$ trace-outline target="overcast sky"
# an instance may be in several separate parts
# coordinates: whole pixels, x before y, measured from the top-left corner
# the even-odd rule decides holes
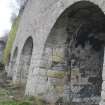
[[[15,13],[17,15],[19,11],[19,7],[16,2],[15,0],[0,0],[0,37],[4,36],[6,32],[7,33],[10,29],[12,24],[11,21],[11,16]]]

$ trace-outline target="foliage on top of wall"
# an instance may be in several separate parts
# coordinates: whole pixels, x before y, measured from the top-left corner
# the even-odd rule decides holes
[[[20,17],[19,15],[14,22],[13,24],[10,32],[9,35],[6,46],[4,50],[3,58],[3,62],[4,64],[8,64],[9,60],[12,47],[15,39],[17,30],[18,28]]]

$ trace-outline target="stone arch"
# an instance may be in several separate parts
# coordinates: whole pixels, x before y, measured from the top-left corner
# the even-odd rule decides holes
[[[16,63],[16,58],[18,53],[18,47],[16,47],[13,53],[12,61],[14,61],[14,59]]]
[[[16,72],[14,71],[16,66],[16,61],[18,53],[18,47],[15,47],[12,58],[10,63],[11,67],[10,68],[12,71],[12,73]],[[12,76],[13,76],[13,75],[12,74]]]
[[[18,79],[20,84],[26,84],[28,76],[30,64],[31,63],[31,59],[33,48],[33,38],[32,37],[28,37],[25,42],[21,52],[19,64],[19,67],[17,75],[17,79]]]
[[[104,56],[105,31],[104,26],[105,28],[105,18],[104,14],[99,7],[91,2],[87,1],[81,1],[74,4],[65,10],[56,21],[46,41],[42,58],[40,68],[46,70],[47,70],[47,75],[48,87],[53,86],[53,90],[49,90],[49,94],[48,95],[53,93],[53,95],[51,101],[53,100],[53,103],[57,98],[62,97],[63,93],[64,94],[63,98],[65,103],[72,103],[72,105],[79,104],[83,105],[85,102],[87,105],[91,105],[94,103],[99,104],[99,100],[96,98],[100,99],[101,95],[102,75],[103,56]],[[56,90],[59,86],[64,89],[62,91]],[[87,99],[90,101],[86,102],[86,100]],[[85,92],[88,91],[88,93]],[[50,100],[49,97],[48,100]],[[55,82],[52,81],[54,80]],[[91,97],[93,98],[88,98]],[[76,101],[79,100],[78,102]]]

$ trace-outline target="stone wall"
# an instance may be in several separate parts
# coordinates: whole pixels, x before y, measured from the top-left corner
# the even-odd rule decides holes
[[[71,7],[71,5],[81,0],[29,0],[25,8],[19,27],[15,41],[11,52],[11,60],[12,62],[12,58],[15,48],[18,47],[18,52],[16,64],[16,68],[15,66],[14,69],[13,82],[16,83],[17,79],[17,75],[18,73],[21,56],[21,54],[24,44],[29,37],[31,36],[33,39],[33,49],[31,63],[29,68],[29,72],[28,77],[26,88],[26,94],[29,95],[40,96],[44,96],[41,98],[46,98],[46,100],[49,100],[53,103],[54,102],[61,96],[62,96],[62,91],[64,91],[62,85],[64,85],[63,79],[61,78],[59,79],[58,77],[56,80],[52,80],[53,75],[54,77],[54,73],[57,74],[57,73],[57,72],[54,72],[54,71],[50,73],[48,71],[48,75],[50,75],[50,78],[46,77],[46,70],[41,69],[40,66],[42,57],[46,43],[46,41],[48,38],[49,34],[51,31],[59,16],[69,7]],[[105,1],[103,0],[88,0],[99,6],[104,13],[105,10]],[[102,95],[102,99],[100,103],[100,105],[104,105],[105,104],[104,100],[105,96],[104,89],[105,85],[104,80],[104,65],[103,67],[103,76]],[[61,89],[56,90],[52,84],[54,85],[54,84],[50,82],[57,81],[53,83],[60,85],[61,87],[58,86],[56,87]],[[60,75],[62,78],[63,73],[61,71],[61,74],[58,73]],[[48,92],[48,91],[50,92],[46,95],[45,93]],[[51,88],[49,89],[48,87],[50,86]],[[62,84],[57,84],[60,83]],[[84,1],[86,0],[82,0]],[[49,98],[50,95],[50,99]]]

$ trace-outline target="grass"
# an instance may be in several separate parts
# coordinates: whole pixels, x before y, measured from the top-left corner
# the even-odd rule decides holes
[[[11,98],[11,91],[1,88],[0,89],[0,105],[35,105],[33,104],[34,102],[35,101],[25,98],[20,99],[22,100],[16,100],[15,98]]]
[[[7,96],[9,93],[7,90],[0,88],[0,97],[3,96]]]
[[[14,98],[10,98],[10,96],[11,96],[9,91],[5,89],[0,88],[0,105],[46,105],[46,102],[39,97],[40,96],[34,97],[26,97],[20,99],[22,100],[17,100]]]
[[[18,100],[15,98],[10,98],[11,94],[11,92],[5,89],[0,88],[0,95],[1,93],[0,98],[0,105],[48,105],[48,101],[47,103],[41,96],[37,96],[33,97],[35,96],[29,97],[24,97],[19,100]],[[61,93],[63,89],[62,87],[57,87],[57,88]],[[60,104],[55,104],[58,105]]]
[[[27,101],[18,102],[14,100],[10,101],[0,102],[0,105],[33,105],[31,102]]]
[[[25,99],[19,101],[12,99],[6,99],[8,100],[5,99],[1,101],[0,100],[0,105],[34,105],[34,101],[32,101]]]
[[[0,102],[0,105],[18,105],[18,103],[14,101],[8,101],[4,102]]]

